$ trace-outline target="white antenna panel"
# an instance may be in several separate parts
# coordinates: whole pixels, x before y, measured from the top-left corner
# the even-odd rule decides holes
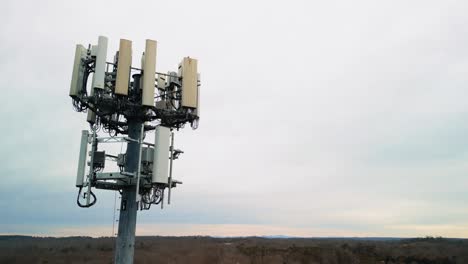
[[[180,90],[181,89],[177,86],[180,84],[178,74],[177,72],[173,72],[169,71],[167,74],[166,78],[167,84],[167,88],[165,89],[171,89],[167,91],[170,95],[175,95],[178,90]],[[167,98],[168,102],[170,102],[168,109],[177,109],[179,105],[179,100],[175,100],[175,96],[172,96],[173,99]]]
[[[86,58],[87,52],[86,48],[82,45],[78,44],[76,47],[74,61],[70,90],[69,95],[73,97],[74,96],[78,96],[79,92],[83,85],[84,71],[84,67],[82,63],[82,59]]]
[[[115,94],[124,95],[128,95],[128,91],[130,75],[131,70],[132,54],[132,42],[129,40],[121,39],[120,42],[118,57],[118,64],[116,81],[115,90]]]
[[[79,156],[77,173],[76,180],[76,187],[82,187],[83,185],[83,181],[85,174],[86,162],[87,154],[88,138],[89,134],[87,130],[83,130],[81,134],[81,142]]]
[[[144,59],[142,59],[143,67],[143,84],[142,101],[142,105],[149,106],[154,106],[154,96],[155,82],[156,60],[156,52],[157,42],[153,40],[146,40],[146,44],[144,56]]]
[[[95,50],[96,58],[95,67],[95,71],[93,77],[92,88],[103,89],[104,89],[105,85],[105,72],[106,68],[107,48],[108,40],[105,36],[100,36],[99,35],[97,48]]]
[[[173,72],[169,71],[168,73],[167,71],[167,80],[166,80],[168,84],[173,83],[178,83],[178,76],[177,72]]]
[[[198,85],[197,64],[197,60],[187,57],[184,58],[179,67],[179,74],[182,78],[182,107],[198,108]]]
[[[169,155],[170,139],[171,133],[170,128],[158,125],[160,126],[156,126],[155,137],[154,158],[153,162],[152,181],[153,183],[157,183],[168,184]]]

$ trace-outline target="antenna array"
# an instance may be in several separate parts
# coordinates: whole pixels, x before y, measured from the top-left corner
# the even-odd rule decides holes
[[[76,203],[81,207],[92,207],[97,200],[92,188],[119,191],[122,195],[115,263],[132,263],[137,209],[146,210],[155,204],[163,205],[165,189],[168,188],[168,203],[170,203],[171,189],[182,183],[172,178],[173,163],[183,151],[174,148],[174,130],[182,129],[187,122],[194,129],[198,128],[199,116],[199,98],[200,76],[197,71],[197,60],[189,57],[184,58],[179,65],[177,70],[164,73],[156,72],[157,41],[146,40],[145,50],[142,55],[140,68],[132,67],[132,40],[120,39],[119,50],[115,55],[113,62],[107,62],[107,49],[108,39],[100,35],[97,45],[90,45],[86,48],[80,44],[76,46],[71,84],[69,94],[73,102],[74,109],[79,112],[87,112],[87,121],[90,125],[90,130],[82,130],[81,142],[76,181],[76,185],[79,189]],[[111,154],[99,149],[100,144],[126,142],[128,147],[125,153]],[[106,160],[116,163],[120,170],[116,172],[105,172]],[[154,142],[144,142],[145,132],[155,130]],[[107,132],[110,136],[98,136],[100,132]]]

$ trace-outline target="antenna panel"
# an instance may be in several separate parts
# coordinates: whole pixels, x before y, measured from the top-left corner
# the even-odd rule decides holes
[[[76,47],[74,61],[70,90],[69,94],[71,97],[78,96],[80,91],[81,90],[83,85],[84,71],[84,66],[82,62],[82,59],[86,58],[87,52],[86,48],[83,45],[79,44]]]
[[[182,78],[182,107],[198,108],[198,85],[197,64],[197,60],[187,57],[184,58],[179,67],[179,74]]]
[[[154,149],[150,147],[142,147],[142,151],[141,162],[152,163],[154,159]]]
[[[143,84],[142,101],[142,105],[149,106],[154,106],[154,96],[155,82],[156,60],[156,50],[157,42],[153,40],[146,40],[146,44],[143,62]]]
[[[115,94],[124,95],[128,95],[128,91],[130,75],[131,70],[132,54],[132,42],[129,40],[121,39],[119,48],[118,59],[117,73],[115,89]]]
[[[96,49],[94,49],[96,54],[95,71],[93,77],[92,88],[103,89],[105,88],[105,74],[106,66],[107,50],[107,46],[108,42],[107,38],[103,36],[99,36],[98,40],[98,44]]]
[[[167,82],[168,86],[170,86],[172,82],[173,83],[177,84],[179,83],[178,80],[177,72],[168,72],[167,75],[169,75],[165,78],[167,78]]]
[[[85,174],[86,162],[87,154],[88,138],[89,134],[87,130],[83,130],[81,134],[81,140],[79,156],[77,173],[76,180],[76,187],[82,187],[83,185],[83,181]]]
[[[179,84],[180,86],[179,80],[178,73],[169,71],[167,76],[166,77],[167,85],[166,87],[167,93],[171,94],[173,98],[175,98],[176,93],[179,89],[180,91]],[[166,98],[169,103],[168,109],[177,109],[179,105],[179,101],[175,99]]]
[[[171,133],[170,128],[158,125],[160,126],[156,126],[155,138],[154,159],[153,164],[152,183],[159,183],[168,184],[168,177],[169,157],[169,153],[170,139]]]

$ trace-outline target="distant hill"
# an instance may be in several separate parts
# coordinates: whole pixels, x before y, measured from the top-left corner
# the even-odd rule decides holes
[[[420,238],[405,239],[399,238],[300,238],[277,235],[276,236],[258,237],[217,238],[204,236],[178,237],[137,237],[135,245],[135,263],[185,263],[196,264],[209,263],[238,264],[291,264],[295,263],[366,264],[385,263],[390,264],[403,263],[420,264],[468,264],[468,239]],[[28,263],[112,263],[115,239],[110,237],[97,238],[83,237],[64,237],[60,238],[46,237],[16,236],[0,236],[0,263],[13,263],[17,264]]]

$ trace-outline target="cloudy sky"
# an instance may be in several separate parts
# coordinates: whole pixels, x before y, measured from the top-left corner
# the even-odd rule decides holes
[[[118,46],[119,38],[133,39],[134,64],[138,62],[146,38],[158,40],[157,71],[173,70],[184,56],[198,58],[202,79],[200,128],[194,131],[188,128],[177,134],[176,144],[186,152],[176,165],[174,176],[185,183],[173,192],[173,205],[138,213],[137,233],[141,235],[220,235],[369,236],[414,236],[437,235],[452,237],[468,237],[468,23],[467,1],[297,1],[36,1],[2,0],[0,23],[0,71],[2,135],[0,139],[0,166],[2,173],[0,188],[0,234],[69,235],[112,235],[114,193],[97,190],[98,204],[90,209],[77,208],[75,201],[77,191],[74,186],[79,146],[80,130],[87,128],[84,114],[74,112],[68,94],[75,44],[96,43],[100,34],[109,37],[109,62]]]

